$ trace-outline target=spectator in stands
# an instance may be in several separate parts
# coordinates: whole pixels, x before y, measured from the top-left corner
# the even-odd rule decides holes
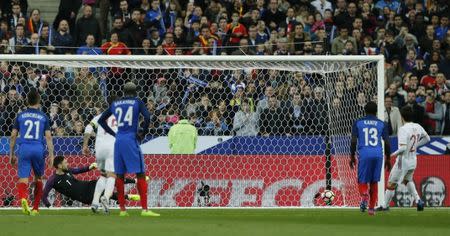
[[[444,116],[442,124],[442,132],[439,134],[447,136],[450,135],[450,91],[448,91],[444,93],[442,101],[443,101],[443,110]]]
[[[351,42],[353,47],[352,50],[352,54],[356,54],[357,51],[355,50],[357,49],[356,42],[354,38],[350,36],[348,36],[348,28],[344,27],[341,27],[339,31],[339,36],[334,39],[332,43],[332,48],[331,50],[332,54],[343,54],[346,48],[345,44],[348,42]]]
[[[24,50],[24,53],[27,54],[40,54],[40,49],[42,46],[39,42],[39,35],[36,33],[32,33],[30,37],[30,41],[26,46]]]
[[[78,14],[78,12],[82,4],[82,0],[60,0],[59,9],[58,7],[58,12],[53,23],[53,28],[57,30],[60,26],[60,21],[65,20],[67,24],[68,30],[66,31],[74,33],[75,32],[75,28],[76,18]],[[74,38],[75,34],[71,36]]]
[[[85,41],[86,45],[82,46],[81,47],[77,49],[77,54],[82,55],[100,55],[102,54],[102,50],[99,48],[95,46],[95,38],[92,34],[88,34],[86,37]]]
[[[440,20],[440,24],[436,29],[436,38],[441,41],[443,41],[446,36],[446,35],[448,31],[449,23],[449,19],[448,15],[443,15]]]
[[[75,80],[76,88],[76,95],[79,99],[77,101],[80,105],[88,100],[90,100],[94,102],[95,103],[101,101],[102,96],[101,93],[99,86],[98,81],[94,76],[94,74],[86,67],[82,67],[79,71],[77,76]]]
[[[287,117],[283,114],[283,110],[279,107],[279,103],[276,97],[273,96],[268,98],[268,107],[262,111],[259,119],[259,123],[260,135],[265,136],[277,136],[284,135],[290,133],[289,127],[287,126],[288,122]]]
[[[139,48],[135,54],[140,55],[152,55],[152,51],[150,47],[151,45],[150,40],[148,39],[143,39],[142,44],[140,50]]]
[[[7,22],[9,23],[9,27],[14,30],[18,23],[18,19],[21,17],[24,17],[24,15],[21,10],[22,10],[20,4],[17,2],[13,2],[11,5],[11,15],[10,13],[7,17]]]
[[[14,87],[10,87],[7,92],[4,111],[1,115],[4,122],[2,127],[1,127],[3,132],[2,133],[6,136],[10,135],[14,122],[12,122],[15,118],[17,114],[23,107],[23,103],[22,98],[19,93],[18,93]]]
[[[129,47],[133,48],[135,45],[134,39],[133,36],[128,29],[124,28],[124,23],[122,18],[120,17],[116,17],[115,19],[114,17],[113,27],[111,30],[111,38],[112,34],[116,33],[118,37],[118,41],[122,42]]]
[[[268,26],[273,29],[279,26],[281,22],[285,20],[286,16],[283,12],[278,9],[278,1],[276,0],[270,0],[268,5],[268,9],[262,13],[262,18],[266,24]]]
[[[248,42],[249,41],[245,38],[241,38],[239,42],[239,47],[232,52],[231,55],[255,55],[255,53],[254,51],[250,49]]]
[[[93,15],[93,11],[91,6],[86,4],[83,8],[83,16],[76,21],[75,34],[75,42],[76,46],[80,46],[84,44],[88,35],[90,35],[94,36],[95,40],[95,46],[100,46],[101,40],[101,34],[100,25],[98,21]]]
[[[201,98],[201,100],[199,106],[197,107],[196,114],[197,118],[199,119],[202,124],[205,124],[209,115],[209,111],[213,110],[212,109],[211,103],[209,98],[208,95],[203,95]]]
[[[268,101],[270,97],[274,96],[274,88],[271,86],[267,86],[266,88],[265,86],[264,96],[261,98],[260,99],[257,105],[257,109],[256,110],[258,115],[262,113],[262,111],[268,108]]]
[[[436,75],[438,72],[439,71],[438,66],[436,63],[434,63],[429,66],[429,73],[421,78],[420,84],[426,87],[427,88],[431,88],[435,87],[436,83]]]
[[[55,53],[59,54],[63,54],[70,53],[73,51],[71,47],[73,46],[74,42],[72,36],[69,31],[69,24],[67,20],[61,20],[59,24],[58,30],[54,33],[52,41],[52,45],[56,47]]]
[[[52,44],[52,35],[54,32],[50,26],[46,23],[44,23],[42,27],[42,29],[40,33],[39,43],[43,46],[46,47],[47,51],[52,53],[55,51],[55,47]]]
[[[15,36],[10,39],[9,40],[9,45],[11,48],[11,52],[14,54],[21,54],[26,53],[26,49],[25,46],[29,44],[30,41],[29,40],[25,35],[25,29],[24,25],[18,24],[16,27],[15,32]]]
[[[212,110],[214,111],[209,112],[209,116],[208,116],[206,125],[204,129],[204,134],[217,136],[218,135],[228,135],[229,129],[228,125],[224,116],[223,118],[217,110]]]
[[[385,116],[384,114],[386,124],[388,125],[388,131],[389,135],[397,135],[398,129],[402,126],[402,122],[400,113],[399,108],[393,105],[393,100],[391,97],[387,96],[386,95],[384,105],[385,103]]]
[[[444,115],[443,112],[443,107],[441,103],[435,99],[436,95],[434,91],[434,89],[428,88],[430,89],[426,89],[426,99],[424,103],[422,105],[425,109],[426,118],[424,119],[425,128],[430,135],[439,134],[441,130],[441,126]]]
[[[136,45],[142,45],[143,40],[147,38],[147,29],[143,22],[142,15],[145,15],[145,11],[144,14],[141,9],[134,9],[132,12],[131,19],[130,23],[128,25],[128,29],[130,32]]]
[[[304,32],[304,28],[302,24],[298,23],[300,24],[295,25],[294,32],[290,34],[288,42],[290,48],[290,52],[296,55],[302,55],[303,53],[303,42],[311,40],[310,36],[308,33]]]
[[[39,34],[41,32],[44,22],[41,20],[40,11],[39,9],[33,9],[30,13],[30,17],[27,22],[27,32],[31,34],[33,33],[37,33]]]
[[[323,17],[326,9],[332,10],[331,11],[333,10],[333,6],[332,5],[329,1],[325,0],[315,0],[311,2],[311,4]]]
[[[403,107],[405,104],[405,100],[404,96],[400,95],[398,92],[398,88],[396,84],[395,83],[391,83],[393,84],[390,84],[386,94],[385,96],[388,96],[392,98],[393,104],[396,107]]]
[[[239,44],[241,39],[247,37],[248,35],[246,27],[243,24],[239,23],[240,18],[239,13],[240,12],[233,12],[232,15],[232,22],[227,25],[227,31],[229,35],[230,33],[229,43],[232,47]],[[223,43],[226,45],[226,42]],[[248,46],[248,41],[247,44]]]
[[[165,33],[166,31],[164,22],[164,18],[161,10],[159,0],[152,0],[151,3],[151,8],[146,14],[146,16],[145,21],[150,25],[151,25],[157,29],[161,35]]]
[[[56,131],[56,128],[61,127],[64,125],[64,115],[60,113],[59,109],[59,105],[56,103],[52,103],[50,107],[49,115],[50,123],[50,127],[53,133],[54,132]]]
[[[436,76],[436,86],[435,86],[437,97],[439,100],[444,94],[444,93],[450,90],[449,87],[450,81],[447,82],[447,81],[443,73],[437,73]]]
[[[238,136],[254,136],[258,135],[258,128],[257,130],[258,122],[258,117],[256,113],[251,111],[249,103],[247,101],[243,100],[239,108],[239,111],[235,114],[233,124],[233,130],[235,135]]]
[[[115,13],[114,18],[121,18],[125,26],[129,26],[127,25],[131,22],[132,14],[129,10],[128,0],[120,0],[119,3],[119,11]]]
[[[424,125],[425,111],[423,107],[417,103],[417,100],[415,92],[411,91],[407,93],[407,101],[405,106],[410,106],[412,109],[414,113],[414,122],[419,124],[423,126],[424,128]]]
[[[306,123],[305,117],[306,115],[306,109],[307,109],[302,102],[300,94],[297,93],[293,95],[291,100],[287,106],[287,110],[289,115],[290,126],[292,130],[293,131],[291,131],[293,135],[297,135],[302,134],[302,133],[307,130],[304,130]]]

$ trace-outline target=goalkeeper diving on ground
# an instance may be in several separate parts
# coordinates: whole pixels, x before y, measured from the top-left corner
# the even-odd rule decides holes
[[[80,168],[70,168],[68,163],[64,156],[58,156],[54,158],[53,165],[55,169],[55,173],[51,176],[50,176],[45,185],[42,200],[46,207],[50,207],[51,205],[48,199],[49,192],[53,189],[62,194],[72,199],[83,203],[84,204],[91,204],[94,197],[95,188],[98,180],[93,180],[85,181],[79,180],[73,175],[81,174],[96,169],[96,162]],[[126,194],[125,198],[129,200],[136,201],[141,200],[139,195]],[[124,183],[136,183],[135,179],[126,179]],[[117,194],[114,192],[110,198],[117,201]],[[108,207],[104,205],[105,212],[108,213]]]

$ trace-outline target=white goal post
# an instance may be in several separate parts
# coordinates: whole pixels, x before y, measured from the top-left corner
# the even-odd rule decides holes
[[[361,105],[370,100],[376,99],[378,106],[378,118],[384,120],[385,73],[383,56],[155,56],[68,55],[0,55],[0,68],[7,71],[1,79],[5,83],[1,92],[9,105],[9,90],[15,90],[22,98],[29,86],[38,86],[43,79],[49,85],[43,89],[48,97],[43,105],[46,113],[54,112],[51,107],[57,107],[62,120],[55,119],[52,131],[57,138],[57,153],[72,157],[71,166],[84,165],[95,159],[80,155],[78,121],[82,127],[91,117],[82,113],[89,107],[98,110],[112,92],[119,92],[124,81],[136,81],[140,90],[139,96],[144,99],[148,107],[158,112],[154,119],[157,124],[142,146],[151,180],[149,184],[149,206],[154,207],[186,207],[210,205],[214,207],[312,207],[325,205],[313,196],[327,187],[337,191],[335,206],[353,207],[358,205],[356,189],[356,172],[348,168],[351,127],[354,121],[362,115]],[[195,155],[167,155],[167,129],[183,113],[188,115],[197,126],[200,135]],[[16,172],[5,161],[9,151],[7,135],[14,118],[10,113],[0,125],[0,167],[9,169],[0,173],[0,200],[15,195]],[[206,203],[198,193],[201,181],[211,186],[210,195]],[[66,198],[53,193],[54,205],[65,207],[82,206],[77,204],[67,205]],[[384,167],[378,190],[378,202],[384,202]],[[240,112],[244,114],[254,114],[255,120],[247,117],[241,126],[237,125]],[[272,96],[276,98],[272,109],[278,114],[267,116]],[[241,128],[254,122],[254,132],[245,133]],[[20,111],[25,105],[21,103],[7,112]],[[97,173],[80,176],[85,179],[93,179]],[[244,111],[241,105],[246,100],[250,111]],[[95,93],[82,85],[95,86]],[[53,172],[47,166],[46,177]],[[294,101],[299,96],[300,102]]]

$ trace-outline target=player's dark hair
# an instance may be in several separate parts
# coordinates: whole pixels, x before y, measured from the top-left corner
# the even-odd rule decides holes
[[[33,88],[28,92],[27,97],[27,102],[29,106],[33,106],[39,104],[40,102],[40,95],[37,89]]]
[[[402,108],[401,108],[400,112],[405,122],[410,122],[414,120],[414,113],[411,107],[410,106],[406,106]]]
[[[136,94],[136,85],[134,83],[130,82],[129,82],[124,85],[124,92],[125,96],[136,96],[137,92]]]
[[[53,161],[53,166],[54,168],[58,168],[58,165],[62,163],[64,160],[65,159],[64,156],[58,155],[60,156],[56,156]]]
[[[367,103],[364,108],[366,113],[366,115],[376,115],[377,113],[377,104],[374,102],[371,101]]]

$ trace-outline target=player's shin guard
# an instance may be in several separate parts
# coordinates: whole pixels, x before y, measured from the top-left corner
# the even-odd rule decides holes
[[[418,194],[415,186],[413,182],[411,181],[409,181],[406,185],[409,192],[414,198],[414,202],[417,204],[420,199],[419,195]]]
[[[115,178],[113,177],[108,177],[106,180],[106,185],[104,195],[107,200],[109,200],[111,197],[113,193],[115,184]]]
[[[20,182],[17,184],[18,194],[19,199],[27,199],[28,185],[27,183]]]
[[[374,209],[376,202],[377,204],[378,196],[378,183],[370,183],[370,189],[369,193],[370,195],[369,206],[369,210],[372,209]]]
[[[358,186],[359,191],[361,198],[362,201],[367,201],[368,199],[368,185],[365,183],[359,183]]]
[[[395,188],[387,188],[385,192],[385,199],[384,208],[390,207],[389,206],[391,201],[395,193]]]
[[[120,206],[120,210],[123,211],[125,211],[125,202],[124,185],[124,180],[122,176],[122,178],[118,177],[117,179],[116,177],[115,183],[117,190],[118,197],[118,201]]]
[[[140,199],[142,207],[143,210],[147,210],[147,183],[145,179],[145,176],[141,177],[138,177],[137,180],[137,186],[140,197]]]
[[[33,210],[34,210],[38,211],[40,202],[43,194],[43,184],[41,180],[37,180],[35,183],[34,195]]]
[[[92,205],[99,205],[99,200],[101,195],[105,189],[106,183],[106,178],[104,176],[100,176],[100,177],[97,182],[95,187],[94,194],[92,202]]]

